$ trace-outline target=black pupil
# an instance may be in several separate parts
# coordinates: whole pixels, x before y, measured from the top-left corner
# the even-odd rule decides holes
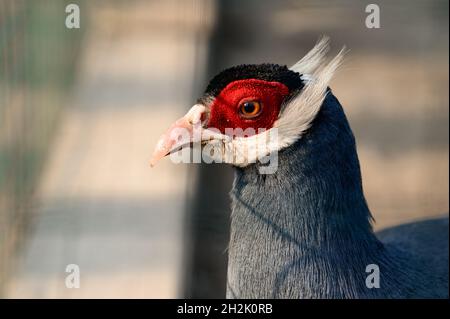
[[[245,102],[243,106],[244,113],[253,113],[255,110],[255,106],[254,102]]]

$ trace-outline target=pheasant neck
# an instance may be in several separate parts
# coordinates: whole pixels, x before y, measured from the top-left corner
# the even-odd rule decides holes
[[[260,175],[256,164],[236,171],[234,184],[231,192],[232,202],[231,231],[229,248],[228,297],[299,298],[355,297],[366,294],[366,267],[371,264],[382,264],[388,268],[391,262],[385,248],[376,238],[371,228],[371,215],[364,198],[359,164],[354,139],[346,120],[335,98],[332,103],[324,106],[310,133],[290,147],[279,153],[279,167],[273,175]],[[324,123],[335,124],[324,127]]]

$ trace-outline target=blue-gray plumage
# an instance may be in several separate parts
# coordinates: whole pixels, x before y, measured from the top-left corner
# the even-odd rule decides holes
[[[355,140],[341,105],[327,86],[342,57],[342,51],[325,66],[323,62],[329,43],[324,38],[302,59],[290,68],[274,64],[242,65],[227,69],[212,79],[204,94],[185,116],[174,123],[158,143],[152,160],[153,164],[166,155],[197,141],[192,133],[197,126],[203,132],[199,142],[219,146],[213,153],[222,161],[236,166],[235,179],[231,193],[232,207],[227,286],[227,297],[232,298],[448,298],[448,217],[395,227],[375,234],[372,229],[372,217],[364,197]],[[262,174],[261,163],[248,151],[258,149],[259,145],[255,137],[266,137],[268,132],[277,132],[277,138],[267,143],[264,155],[278,154],[278,168],[269,174]],[[255,129],[249,136],[227,134],[228,129]],[[174,138],[174,132],[184,128],[190,136],[189,140]],[[260,128],[269,130],[257,133]]]
[[[231,192],[232,204],[231,229],[227,286],[227,297],[232,298],[448,298],[448,218],[430,220],[392,228],[375,235],[371,225],[371,214],[364,198],[359,164],[354,137],[339,101],[329,92],[310,128],[296,143],[279,152],[279,168],[273,175],[261,175],[258,171],[258,164],[236,169],[234,185]],[[367,288],[366,283],[366,267],[371,264],[378,265],[380,273],[380,288]]]

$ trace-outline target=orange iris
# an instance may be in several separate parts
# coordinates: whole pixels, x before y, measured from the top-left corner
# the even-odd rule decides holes
[[[240,115],[244,118],[249,119],[257,117],[261,112],[262,106],[261,108],[261,104],[259,101],[255,101],[251,100],[253,101],[248,101],[242,102],[239,106]]]

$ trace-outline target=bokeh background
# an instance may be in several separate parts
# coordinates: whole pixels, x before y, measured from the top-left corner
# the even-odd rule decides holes
[[[236,64],[270,62],[292,65],[308,51],[323,33],[332,38],[332,54],[345,45],[350,49],[344,64],[332,82],[332,88],[344,107],[357,140],[366,197],[375,219],[375,229],[449,213],[449,79],[448,0],[380,0],[381,29],[367,29],[365,25],[367,1],[284,0],[280,1],[232,0],[106,1],[0,0],[0,298],[127,298],[224,297],[229,215],[229,191],[233,176],[232,168],[221,165],[176,165],[166,160],[151,170],[148,161],[157,139],[172,121],[185,113],[201,93],[210,77],[222,69]],[[81,29],[66,29],[65,6],[70,3],[79,4],[81,12]],[[65,285],[67,264],[76,264],[80,266],[81,288],[68,290]]]

